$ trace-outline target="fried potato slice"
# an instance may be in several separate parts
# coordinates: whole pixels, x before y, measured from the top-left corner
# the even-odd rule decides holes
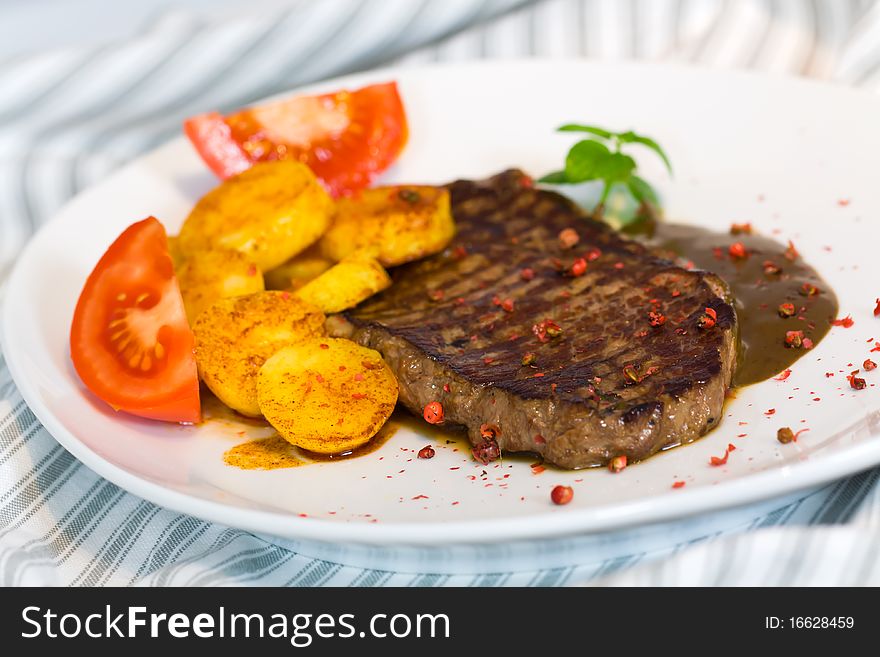
[[[262,162],[223,182],[199,201],[186,219],[178,237],[180,249],[187,257],[195,252],[222,248],[240,251],[252,259],[263,272],[279,266],[314,243],[328,228],[333,202],[309,168],[296,161]]]
[[[172,259],[173,264],[176,269],[184,263],[186,258],[184,256],[180,248],[178,236],[168,235],[167,240],[169,254]]]
[[[255,264],[244,253],[224,249],[195,254],[176,269],[176,272],[188,319],[191,326],[200,313],[220,299],[257,293],[265,290],[263,276]]]
[[[318,307],[325,313],[335,313],[352,307],[391,285],[391,279],[382,266],[372,257],[357,253],[343,260],[295,291],[294,295]]]
[[[334,261],[322,256],[316,244],[312,246],[285,263],[265,273],[265,280],[267,289],[290,290],[295,290],[324,272],[334,265]]]
[[[286,292],[266,291],[246,296],[224,299],[216,302],[198,316],[193,327],[195,339],[195,356],[200,377],[213,393],[225,404],[244,415],[255,417],[261,415],[257,397],[257,375],[264,362],[280,349],[307,339],[325,334],[324,315],[318,308]]]
[[[365,190],[355,197],[338,199],[331,226],[319,242],[322,254],[330,259],[338,261],[356,251],[365,250],[373,255],[386,267],[395,266],[439,252],[448,245],[455,232],[448,191],[442,187],[419,186],[391,186]]]
[[[284,348],[268,359],[259,372],[257,385],[260,410],[273,427],[290,443],[314,452],[329,454],[349,451],[369,441],[385,423],[394,409],[398,396],[398,383],[393,373],[378,352],[344,339],[315,338]]]

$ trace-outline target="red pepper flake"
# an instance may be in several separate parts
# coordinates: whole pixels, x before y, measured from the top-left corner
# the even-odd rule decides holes
[[[627,459],[626,455],[620,455],[612,459],[609,464],[609,470],[613,473],[618,473],[624,470],[627,466]]]
[[[818,295],[820,291],[816,286],[806,281],[801,287],[799,291],[802,296],[812,297]]]
[[[484,364],[488,365],[492,363],[495,360],[491,357],[485,357],[483,360]]]
[[[681,292],[678,290],[676,289],[671,292],[671,296],[674,298],[680,296]]]
[[[874,346],[870,351],[871,352],[880,352],[880,342],[876,342],[875,341]]]
[[[413,500],[429,499],[429,496],[423,495],[424,494],[420,494],[411,498]]]
[[[873,311],[873,313],[875,317],[880,316],[880,298],[876,298],[878,299],[875,299],[875,307]]]
[[[764,412],[764,414],[767,416],[772,416],[774,413],[775,415],[776,410],[775,408],[771,408]]]
[[[540,445],[542,444],[546,444],[546,440],[543,436],[539,434],[540,435],[535,435],[534,440],[535,443]]]
[[[436,452],[432,446],[429,445],[422,448],[418,451],[418,458],[423,459],[430,459],[434,457]]]
[[[809,428],[803,428],[793,434],[793,440],[796,442],[798,438],[802,433],[810,431],[809,430]]]
[[[536,354],[529,352],[524,354],[521,360],[521,366],[531,366],[535,364],[537,360]]]
[[[673,490],[674,489],[678,489],[684,487],[686,483],[685,481],[675,481],[672,485]]]
[[[546,469],[541,463],[531,464],[532,475],[537,475],[542,474]]]
[[[772,276],[778,275],[782,273],[782,268],[777,265],[770,260],[766,260],[763,264],[763,270],[765,275]]]
[[[539,372],[532,375],[532,378],[541,378],[545,376],[545,373],[541,372]]]
[[[431,424],[441,424],[444,419],[444,410],[442,404],[437,401],[432,401],[425,406],[423,412],[423,416],[426,421]]]
[[[802,330],[786,331],[784,343],[787,348],[800,348],[803,346],[804,334]]]
[[[458,260],[462,259],[467,256],[467,250],[464,246],[460,245],[453,250],[453,257]]]
[[[736,223],[732,223],[730,230],[730,234],[735,235],[743,234],[752,235],[752,227],[751,223],[746,223],[740,224]]]
[[[493,440],[501,434],[501,430],[497,425],[489,423],[483,423],[480,428],[480,433],[481,437],[485,440]]]
[[[866,388],[866,383],[865,379],[854,376],[859,373],[859,370],[854,370],[846,377],[851,387],[856,390],[861,390]]]
[[[698,323],[699,328],[706,330],[713,328],[717,322],[717,313],[713,308],[706,307],[704,310],[704,314],[699,318]]]
[[[653,311],[648,312],[649,325],[653,327],[659,327],[663,325],[666,321],[666,317],[661,313]]]
[[[443,387],[444,392],[449,393],[450,391],[450,387],[448,383],[446,384],[444,384]]]
[[[603,252],[597,247],[593,247],[585,253],[584,257],[588,262],[592,262],[600,258]]]
[[[877,365],[874,361],[870,359],[866,359],[863,364],[863,368],[867,371],[870,371],[876,369]]]
[[[320,374],[316,374],[315,376],[315,380],[319,383],[324,383],[325,381],[324,377]]]
[[[622,270],[624,267],[625,266],[623,262],[618,262],[613,265],[615,269],[620,270]]]
[[[354,380],[357,381],[364,381],[364,375],[361,373],[357,373],[356,375],[355,373]]]
[[[849,200],[851,199],[838,199],[837,204],[841,207],[845,207],[849,205],[851,201]]]
[[[519,186],[525,189],[530,189],[534,187],[534,180],[529,175],[523,174],[518,181]]]
[[[796,311],[794,304],[790,303],[783,303],[778,306],[777,311],[780,317],[787,318],[791,317],[795,315]]]
[[[587,261],[583,258],[577,258],[574,262],[570,269],[570,274],[574,277],[579,277],[583,275],[586,271],[587,267]]]
[[[290,293],[286,291],[283,291],[280,296],[284,300],[288,300],[290,297]]]
[[[573,489],[568,486],[556,485],[551,492],[551,499],[554,504],[559,505],[564,505],[570,503],[573,498]]]
[[[572,228],[565,228],[558,235],[559,244],[561,248],[566,249],[574,247],[580,240],[578,233]]]
[[[710,459],[709,464],[716,467],[725,465],[728,461],[729,453],[730,455],[732,445],[728,445],[728,447],[725,451],[723,457],[718,457],[712,456]]]
[[[834,326],[838,326],[846,328],[849,328],[854,325],[854,321],[849,314],[847,316],[841,319],[835,319],[830,323]]]
[[[500,306],[505,312],[512,313],[514,309],[514,301],[509,298],[501,302]]]
[[[353,393],[351,396],[352,399],[357,400],[362,400],[367,398],[367,395],[364,393]]]
[[[527,267],[520,270],[520,276],[523,281],[530,281],[534,279],[535,273],[533,269]]]
[[[804,338],[802,344],[804,349],[808,350],[813,348],[814,344],[812,340],[809,338]]]
[[[793,242],[789,239],[787,248],[783,254],[785,258],[791,262],[794,262],[800,255]]]
[[[258,270],[255,264],[250,264],[247,270],[247,275],[250,276],[254,276],[257,274]]]
[[[427,292],[428,296],[431,301],[438,302],[443,300],[445,296],[445,291],[437,289],[439,290],[432,290]]]
[[[558,337],[562,333],[562,329],[555,321],[548,319],[546,319],[538,324],[533,325],[532,331],[537,337],[540,342],[547,342],[551,339]]]
[[[773,377],[773,380],[778,381],[783,381],[785,380],[791,375],[792,371],[791,369],[785,369],[785,370],[775,377]]]
[[[745,246],[742,242],[736,242],[731,244],[728,250],[730,256],[734,259],[739,260],[746,259],[749,254]]]

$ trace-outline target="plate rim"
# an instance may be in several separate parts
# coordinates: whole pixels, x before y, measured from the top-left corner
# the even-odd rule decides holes
[[[634,526],[655,524],[716,510],[732,508],[818,486],[842,477],[853,475],[880,464],[880,441],[867,440],[819,457],[783,465],[710,486],[664,493],[598,508],[572,509],[563,513],[543,512],[509,518],[440,522],[342,522],[317,518],[302,518],[290,513],[243,508],[218,502],[170,488],[130,472],[106,460],[82,442],[43,403],[25,371],[24,356],[14,351],[17,340],[12,306],[26,265],[46,239],[52,223],[85,197],[113,185],[115,180],[165,149],[176,147],[185,137],[178,136],[141,155],[67,201],[30,239],[16,260],[3,288],[0,336],[4,358],[22,398],[50,435],[89,469],[123,489],[160,506],[220,524],[296,540],[389,546],[396,545],[446,546],[464,544],[547,539],[582,534],[597,534]],[[522,66],[539,67],[563,65],[588,68],[663,69],[679,74],[745,77],[821,88],[829,92],[848,95],[880,105],[880,99],[861,89],[783,74],[736,70],[720,70],[678,63],[646,62],[598,62],[574,58],[517,58],[382,68],[338,77],[286,91],[255,102],[391,77],[399,78],[445,70]],[[873,436],[880,419],[869,414],[833,435],[830,439],[867,428]],[[663,504],[674,498],[675,504]]]

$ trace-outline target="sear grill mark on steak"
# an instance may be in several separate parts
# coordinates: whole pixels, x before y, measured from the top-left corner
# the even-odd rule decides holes
[[[536,452],[549,462],[570,469],[604,464],[623,454],[631,461],[646,458],[662,448],[695,440],[717,424],[734,369],[736,354],[736,318],[723,283],[712,273],[686,269],[651,254],[649,250],[590,217],[564,196],[523,185],[524,173],[512,169],[484,181],[457,181],[449,185],[458,232],[452,244],[441,254],[395,269],[393,287],[349,312],[334,330],[380,352],[399,378],[401,403],[418,415],[431,400],[443,403],[446,423],[465,425],[472,445],[481,442],[480,427],[488,422],[498,426],[497,444],[506,452]],[[560,244],[559,232],[567,228],[576,230],[580,240],[572,249]],[[708,307],[716,311],[716,325],[708,330],[698,326]],[[570,266],[581,256],[589,261],[585,273],[573,277]],[[665,321],[652,327],[648,312],[662,313]]]

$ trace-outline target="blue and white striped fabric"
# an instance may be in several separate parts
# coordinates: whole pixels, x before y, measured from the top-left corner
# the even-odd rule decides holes
[[[0,7],[0,286],[26,239],[70,197],[130,159],[178,133],[182,118],[207,109],[230,109],[272,93],[326,77],[382,65],[514,56],[582,56],[597,59],[653,59],[794,73],[880,90],[880,5],[868,0],[305,0],[203,1],[138,3],[138,11],[122,12],[112,0],[65,3],[53,0],[13,0]],[[41,427],[16,390],[0,352],[0,585],[399,585],[724,584],[880,584],[880,470],[869,471],[828,486],[770,514],[746,508],[724,533],[708,529],[705,538],[650,551],[636,539],[614,559],[590,560],[574,568],[461,576],[364,570],[311,559],[246,533],[168,511],[124,492],[82,466]],[[690,520],[698,534],[703,518]]]

